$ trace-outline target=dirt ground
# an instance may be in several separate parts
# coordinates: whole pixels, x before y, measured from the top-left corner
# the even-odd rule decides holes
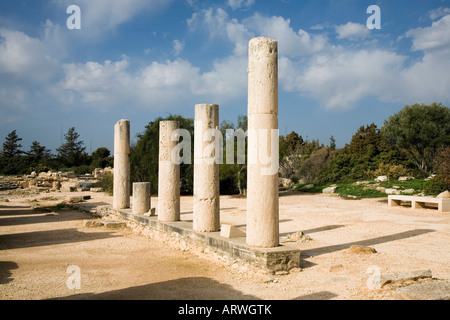
[[[430,269],[434,279],[450,280],[450,214],[431,209],[414,210],[405,207],[389,208],[385,199],[346,200],[333,195],[280,194],[280,235],[283,242],[290,233],[302,231],[311,237],[310,241],[284,242],[283,244],[301,249],[301,268],[292,270],[289,274],[271,274],[260,272],[244,265],[225,259],[209,251],[195,251],[145,237],[131,228],[113,229],[84,227],[83,221],[93,217],[84,212],[66,209],[49,211],[32,209],[37,206],[55,205],[65,199],[69,194],[55,193],[42,193],[38,195],[18,196],[1,193],[0,198],[0,300],[20,299],[149,299],[175,300],[179,299],[222,300],[353,299],[410,299],[395,290],[400,284],[372,288],[368,282],[376,272],[383,274]],[[245,227],[246,198],[221,196],[221,222]],[[82,193],[78,195],[92,195],[86,203],[111,204],[113,198],[99,193]],[[182,220],[192,220],[192,197],[182,197]],[[376,249],[376,253],[352,253],[347,249],[353,245],[363,245]],[[152,207],[157,207],[157,198],[152,198]]]

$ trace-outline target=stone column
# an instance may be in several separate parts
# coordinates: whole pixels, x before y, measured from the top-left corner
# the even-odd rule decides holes
[[[140,215],[148,213],[150,211],[151,205],[150,182],[141,182],[137,183],[133,183],[133,200],[132,213],[135,215]]]
[[[114,178],[113,201],[113,209],[125,209],[130,207],[130,164],[129,160],[130,148],[130,121],[121,119],[115,126],[114,129]]]
[[[279,207],[278,184],[278,55],[277,42],[271,39],[261,37],[252,39],[249,44],[248,95],[248,157],[247,180],[247,244],[256,247],[275,247],[279,245]],[[266,161],[269,156],[270,163]]]
[[[195,106],[194,147],[194,165],[193,226],[193,230],[197,232],[214,232],[220,230],[220,202],[219,179],[219,154],[214,153],[219,151],[219,136],[217,135],[219,126],[219,105],[201,104]]]
[[[180,165],[175,163],[172,158],[172,151],[178,143],[177,141],[172,141],[172,134],[174,131],[179,129],[179,121],[160,121],[159,146],[159,163],[158,186],[158,220],[164,222],[174,222],[180,220]]]

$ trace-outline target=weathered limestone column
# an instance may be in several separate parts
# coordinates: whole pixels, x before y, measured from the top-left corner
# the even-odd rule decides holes
[[[151,185],[150,182],[139,182],[137,183],[133,183],[133,200],[132,213],[135,215],[140,215],[145,214],[149,212],[151,207],[151,198],[150,189]]]
[[[195,106],[194,147],[194,165],[193,226],[193,230],[197,232],[214,232],[220,230],[220,202],[219,179],[219,164],[216,160],[217,155],[215,153],[219,148],[213,148],[218,142],[219,137],[217,136],[219,125],[219,106],[212,104],[200,104]]]
[[[278,74],[278,43],[274,40],[260,37],[252,39],[249,44],[248,95],[248,154],[247,189],[247,244],[256,247],[275,247],[279,245],[279,207],[278,184]]]
[[[130,164],[129,160],[130,148],[130,121],[121,119],[115,126],[114,129],[114,172],[113,207],[115,209],[125,209],[130,207]]]
[[[160,121],[159,154],[159,163],[158,186],[158,220],[164,222],[174,222],[180,220],[180,165],[175,163],[172,158],[172,150],[179,143],[176,141],[172,141],[172,132],[179,129],[179,121]]]

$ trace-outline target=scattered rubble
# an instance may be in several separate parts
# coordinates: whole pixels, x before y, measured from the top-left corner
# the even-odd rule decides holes
[[[51,171],[38,173],[32,172],[28,175],[4,176],[0,176],[0,191],[9,191],[21,194],[30,194],[44,192],[78,192],[82,191],[103,192],[102,188],[97,188],[93,186],[105,175],[113,172],[113,168],[107,168],[103,169],[95,169],[93,174],[77,175],[73,172],[53,172]]]
[[[377,252],[374,248],[360,245],[352,245],[348,250],[347,248],[347,252],[351,253],[362,254],[370,254],[377,253]]]
[[[296,231],[298,232],[293,233],[281,238],[281,242],[295,242],[304,243],[310,241],[312,241],[312,238],[308,235],[301,231]]]

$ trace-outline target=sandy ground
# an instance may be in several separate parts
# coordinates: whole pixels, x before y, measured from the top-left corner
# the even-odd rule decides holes
[[[346,200],[335,196],[303,194],[282,194],[280,198],[280,235],[284,240],[287,235],[301,230],[313,239],[309,241],[287,242],[282,244],[301,249],[301,269],[295,269],[287,275],[261,273],[242,265],[225,260],[210,252],[200,252],[178,247],[140,235],[130,228],[116,230],[84,227],[83,220],[93,218],[84,212],[64,209],[47,212],[33,210],[30,206],[54,204],[63,201],[68,194],[46,193],[19,197],[0,193],[0,299],[202,299],[240,299],[406,299],[410,298],[397,292],[394,284],[375,289],[367,284],[377,271],[382,274],[430,269],[435,279],[450,280],[450,214],[431,209],[389,208],[385,199]],[[221,222],[245,227],[246,198],[223,196],[221,200]],[[182,197],[182,220],[192,220],[192,197]],[[351,253],[348,249],[352,244],[374,247],[378,253],[366,254]],[[97,193],[79,193],[93,196],[87,203],[111,204],[113,198]],[[157,207],[157,198],[152,198],[152,207]],[[80,279],[78,289],[74,280]]]

